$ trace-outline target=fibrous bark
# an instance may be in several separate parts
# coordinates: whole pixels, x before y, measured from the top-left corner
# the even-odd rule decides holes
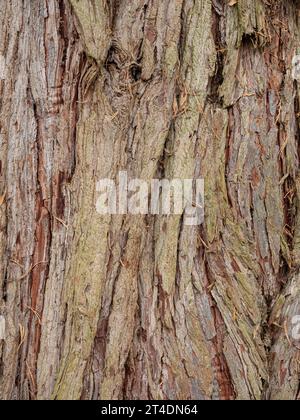
[[[299,344],[292,338],[292,318],[300,313],[300,274],[299,85],[293,77],[292,60],[299,51],[299,2],[287,0],[0,0],[0,399],[299,399]],[[102,216],[96,212],[96,181],[105,178],[115,179],[122,169],[133,179],[173,178],[205,178],[205,220],[202,226],[185,226],[182,216]]]

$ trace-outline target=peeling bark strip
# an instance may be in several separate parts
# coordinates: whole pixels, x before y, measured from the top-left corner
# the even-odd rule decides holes
[[[299,266],[300,250],[299,117],[300,89],[292,74],[292,60],[299,51],[299,2],[290,0],[178,0],[0,0],[0,399],[6,399],[289,399],[299,399],[299,343],[293,336],[293,318],[300,315],[300,289]],[[100,216],[96,211],[96,182],[103,178],[114,178],[125,169],[131,178],[206,178],[206,222],[200,227],[184,226],[181,216]]]

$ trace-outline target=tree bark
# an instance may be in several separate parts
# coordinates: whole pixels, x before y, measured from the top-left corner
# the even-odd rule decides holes
[[[299,84],[292,77],[292,60],[299,51],[299,2],[288,0],[0,0],[0,399],[87,399],[155,399],[254,400],[299,398],[299,343],[292,338],[292,318],[300,313],[300,271]],[[205,220],[202,226],[184,226],[183,216],[102,216],[96,212],[96,181],[105,178],[115,179],[122,169],[132,178],[205,178]]]

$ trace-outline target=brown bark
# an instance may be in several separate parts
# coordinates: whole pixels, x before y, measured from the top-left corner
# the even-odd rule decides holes
[[[299,344],[292,338],[292,316],[300,315],[299,110],[299,86],[292,76],[292,59],[299,51],[299,2],[288,0],[79,0],[0,0],[0,399],[299,399]],[[148,180],[155,178],[205,178],[205,222],[201,227],[184,225],[182,216],[100,216],[96,210],[96,182],[103,178],[116,178],[120,170],[127,170],[130,177]]]

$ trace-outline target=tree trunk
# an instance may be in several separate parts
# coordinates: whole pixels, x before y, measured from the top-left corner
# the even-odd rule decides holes
[[[253,399],[299,399],[299,344],[292,335],[293,317],[300,315],[300,269],[299,85],[293,78],[292,58],[299,52],[299,2],[287,0],[0,0],[0,399]],[[149,181],[154,178],[205,178],[205,220],[202,226],[185,226],[182,215],[163,216],[101,215],[96,211],[97,181],[104,178],[116,179],[120,171],[127,171],[130,177]]]

